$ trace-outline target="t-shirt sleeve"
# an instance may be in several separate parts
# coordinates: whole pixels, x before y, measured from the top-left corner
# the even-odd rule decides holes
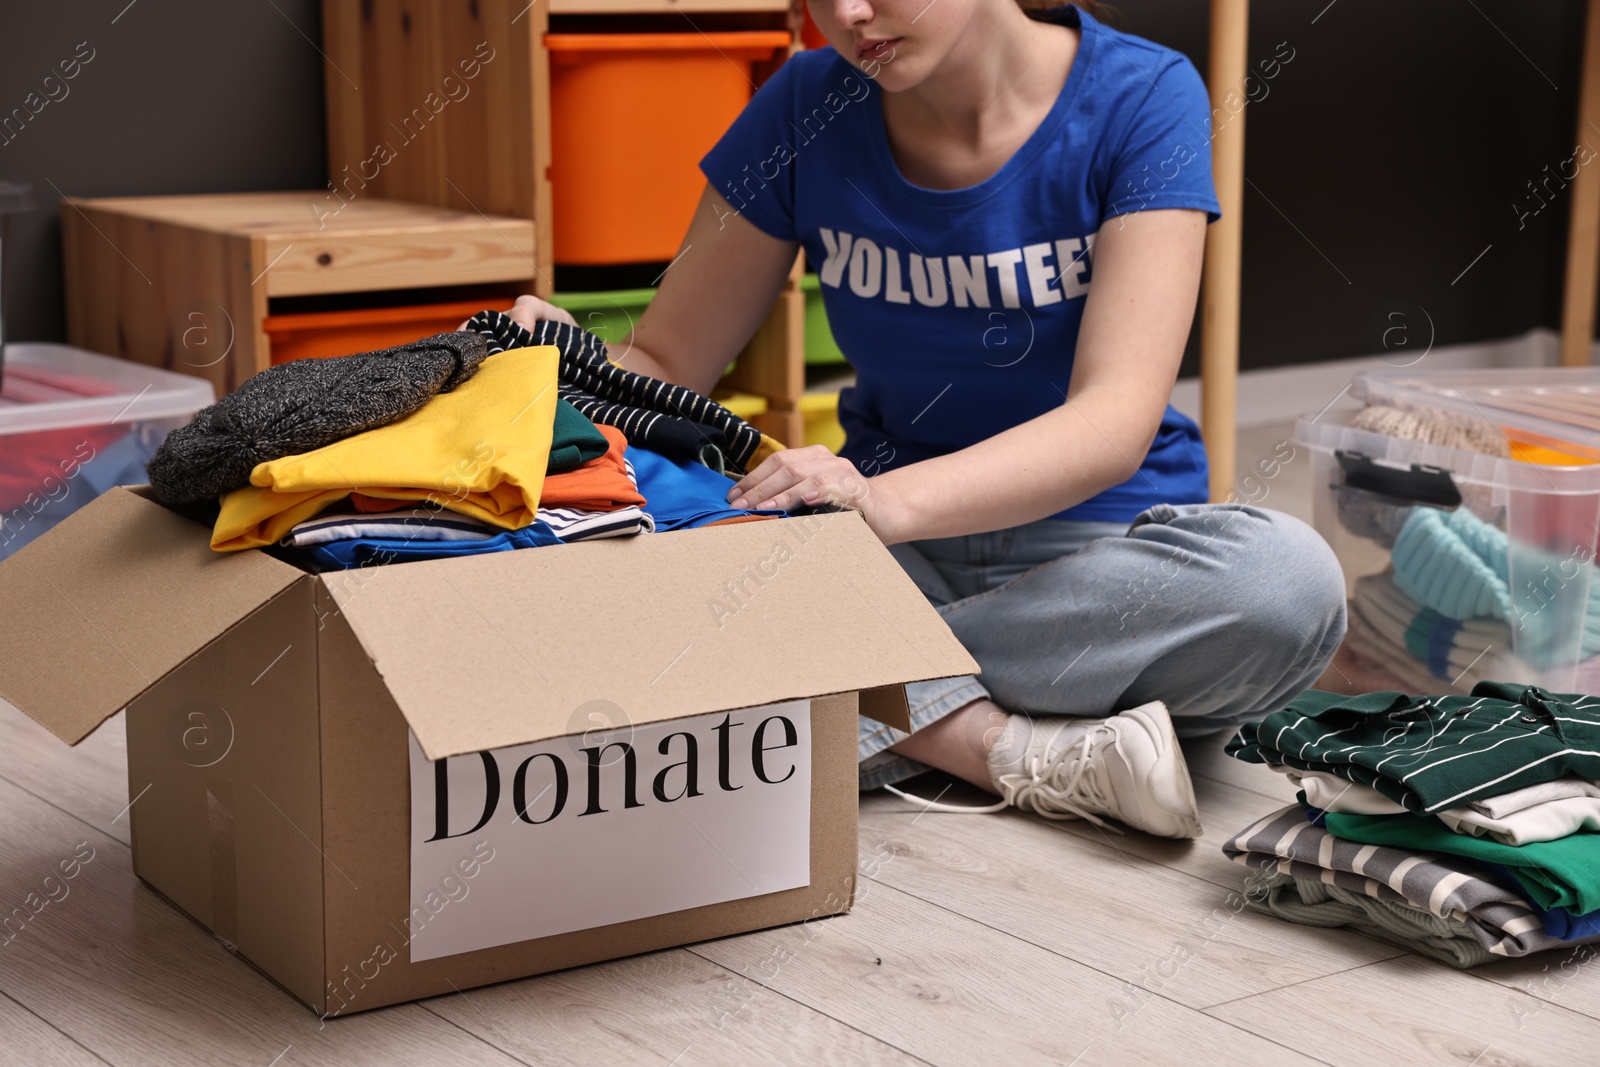
[[[1110,169],[1110,185],[1102,220],[1145,209],[1190,208],[1207,211],[1208,223],[1220,218],[1220,207],[1215,192],[1212,170],[1209,100],[1206,88],[1194,66],[1185,56],[1175,56],[1154,80],[1152,88],[1126,118],[1126,134],[1113,157]]]
[[[700,168],[711,186],[731,204],[734,212],[775,238],[787,241],[798,240],[795,224],[795,167],[788,146],[788,127],[794,111],[798,64],[791,58],[762,85],[718,142],[700,162]]]

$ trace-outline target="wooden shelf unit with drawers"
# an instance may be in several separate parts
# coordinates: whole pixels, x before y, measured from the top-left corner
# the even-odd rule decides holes
[[[548,299],[554,292],[553,208],[549,172],[551,157],[550,58],[543,41],[555,22],[592,27],[599,16],[678,16],[685,32],[699,28],[694,16],[753,29],[787,29],[798,43],[803,15],[799,0],[463,0],[403,3],[363,0],[323,0],[329,167],[336,182],[371,156],[376,145],[396,139],[392,123],[409,114],[453,72],[461,78],[463,60],[476,57],[486,41],[494,57],[464,69],[477,71],[469,92],[439,109],[436,132],[403,145],[366,185],[371,195],[491,215],[538,221],[530,292]],[[799,404],[804,388],[804,296],[799,287],[801,264],[798,259],[784,290],[722,387],[763,397],[768,411],[752,420],[765,432],[787,442],[802,442],[805,426]]]
[[[270,343],[262,323],[285,298],[486,285],[550,297],[554,287],[550,180],[550,70],[544,39],[552,21],[678,14],[692,30],[691,15],[763,29],[786,28],[799,40],[799,0],[546,0],[323,0],[323,35],[330,182],[325,189],[291,192],[65,200],[62,213],[69,341],[82,347],[206,377],[223,393],[271,364]],[[751,421],[787,443],[804,441],[804,304],[798,259],[789,281],[722,387],[763,397],[767,411]],[[394,125],[427,101],[427,135]],[[471,90],[444,95],[447,74]]]
[[[326,189],[295,192],[65,200],[62,213],[69,341],[74,345],[210,379],[220,396],[271,364],[265,320],[278,298],[497,283],[529,284],[536,233],[532,220],[364,197],[330,208]]]

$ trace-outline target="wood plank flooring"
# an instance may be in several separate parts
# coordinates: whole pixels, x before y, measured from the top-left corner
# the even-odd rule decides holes
[[[935,813],[885,793],[862,797],[858,904],[849,915],[488,987],[335,1020],[326,1025],[137,880],[131,870],[121,718],[70,750],[12,708],[0,708],[0,912],[22,904],[64,858],[94,850],[64,897],[49,904],[0,948],[0,1064],[138,1065],[469,1064],[490,1067],[556,1064],[784,1064],[1343,1065],[1468,1066],[1596,1063],[1600,1041],[1600,969],[1581,951],[1458,972],[1358,934],[1293,926],[1237,906],[1245,872],[1220,854],[1225,837],[1291,798],[1282,778],[1221,756],[1221,737],[1185,744],[1207,831],[1198,843],[1176,843],[1010,813],[990,816]],[[1269,452],[1284,426],[1242,437],[1240,457]],[[1306,495],[1286,478],[1270,505],[1302,512]],[[977,800],[953,787],[944,801]]]

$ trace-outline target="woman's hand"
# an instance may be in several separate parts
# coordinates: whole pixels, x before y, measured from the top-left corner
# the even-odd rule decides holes
[[[522,295],[517,298],[508,314],[514,321],[531,330],[541,321],[554,321],[573,326],[578,325],[575,319],[568,311],[532,295]]]
[[[824,446],[814,445],[776,452],[737,482],[729,493],[730,506],[737,509],[788,510],[803,505],[830,504],[859,510],[875,533],[886,543],[893,543],[900,520],[900,506],[880,481],[864,477],[851,462],[834,454]]]
[[[527,329],[532,330],[538,322],[551,320],[574,326],[578,325],[572,315],[564,309],[531,295],[524,295],[517,298],[508,314],[513,320]],[[466,329],[469,319],[461,324],[457,331]]]

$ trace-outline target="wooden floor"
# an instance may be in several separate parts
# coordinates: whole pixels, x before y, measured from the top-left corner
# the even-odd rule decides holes
[[[134,878],[129,861],[124,741],[120,717],[71,751],[14,710],[0,706],[0,912],[21,904],[66,857],[94,852],[64,898],[52,902],[0,952],[0,1065],[19,1064],[463,1064],[965,1064],[1403,1064],[1407,1067],[1597,1063],[1600,1052],[1600,969],[1567,952],[1460,973],[1351,932],[1298,927],[1238,907],[1245,872],[1220,854],[1222,840],[1290,798],[1278,776],[1222,757],[1220,737],[1187,746],[1207,834],[1193,844],[1108,834],[1080,822],[1056,825],[1015,813],[987,816],[932,813],[886,794],[862,797],[858,902],[851,915],[486,988],[344,1018],[325,1025]],[[1299,511],[1306,493],[1286,479],[1272,505]],[[1269,454],[1283,428],[1257,442],[1247,435],[1240,458]]]

